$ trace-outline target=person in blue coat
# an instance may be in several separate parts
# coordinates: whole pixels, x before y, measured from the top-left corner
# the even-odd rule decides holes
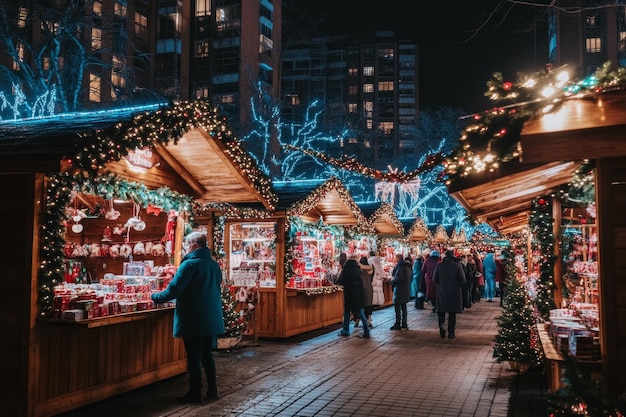
[[[497,271],[494,255],[492,252],[488,252],[484,257],[482,262],[484,279],[485,281],[485,291],[484,296],[487,302],[492,302],[495,295],[495,287],[496,269]]]
[[[202,401],[202,368],[206,374],[208,385],[207,395],[209,400],[217,399],[216,368],[212,352],[216,344],[217,336],[225,332],[221,294],[222,272],[207,246],[206,234],[199,232],[193,232],[186,236],[184,243],[185,254],[171,282],[162,292],[152,294],[151,299],[159,305],[176,298],[176,306],[173,319],[173,337],[183,339],[186,352],[189,377],[189,391],[185,396],[178,398],[179,402],[198,403]]]

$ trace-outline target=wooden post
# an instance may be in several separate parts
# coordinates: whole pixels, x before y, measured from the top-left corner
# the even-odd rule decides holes
[[[555,256],[555,260],[553,268],[554,280],[555,287],[554,290],[554,301],[557,308],[562,308],[563,296],[562,298],[563,282],[563,269],[561,259],[560,231],[561,225],[561,200],[555,196],[552,198],[553,202],[553,209],[552,216],[554,220],[553,225],[553,234],[554,238],[553,251],[553,255]]]

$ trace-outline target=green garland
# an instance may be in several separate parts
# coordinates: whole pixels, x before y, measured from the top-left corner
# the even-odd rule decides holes
[[[554,266],[556,259],[554,252],[555,237],[553,231],[552,203],[550,196],[534,199],[531,205],[531,213],[529,217],[529,224],[530,230],[537,242],[538,248],[541,258],[539,274],[537,281],[537,296],[535,299],[535,304],[538,312],[542,319],[548,320],[550,310],[556,308],[554,301]]]
[[[528,76],[521,74],[516,83],[504,81],[502,74],[497,71],[487,83],[488,89],[484,95],[497,104],[495,108],[473,115],[461,135],[458,147],[445,157],[443,164],[444,168],[439,179],[448,185],[460,178],[484,171],[494,171],[503,163],[519,157],[519,138],[525,122],[534,117],[556,111],[568,99],[601,93],[605,91],[622,90],[626,85],[626,69],[620,67],[615,71],[611,70],[610,62],[606,62],[591,76],[579,82],[561,79],[562,69],[549,69]],[[552,95],[545,97],[545,91],[552,89]]]
[[[131,151],[137,148],[153,147],[170,143],[176,144],[184,134],[193,128],[200,128],[226,145],[226,152],[238,167],[250,180],[256,188],[273,208],[277,202],[277,197],[272,191],[271,181],[258,167],[250,155],[240,147],[240,142],[233,135],[224,118],[219,116],[217,109],[205,100],[196,100],[191,102],[178,102],[152,112],[145,112],[136,116],[129,121],[122,121],[102,130],[87,132],[83,135],[81,143],[82,147],[76,154],[72,162],[75,167],[94,176],[110,162],[119,161]]]
[[[149,190],[145,185],[133,182],[128,182],[113,174],[108,174],[92,177],[86,173],[79,175],[73,175],[67,172],[54,175],[48,179],[46,208],[43,219],[40,249],[41,262],[39,272],[39,296],[40,314],[45,317],[51,313],[54,293],[54,287],[63,282],[64,261],[63,250],[65,243],[65,223],[67,219],[66,208],[70,203],[72,192],[87,193],[102,196],[106,199],[117,199],[131,200],[145,207],[149,205],[157,206],[166,211],[170,210],[191,212],[191,197],[173,191],[166,187],[155,190]]]

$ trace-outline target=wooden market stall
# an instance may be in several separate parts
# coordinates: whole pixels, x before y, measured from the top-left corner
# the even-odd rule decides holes
[[[626,174],[626,94],[621,90],[572,97],[564,100],[556,111],[532,119],[524,123],[518,143],[519,158],[501,165],[500,169],[463,178],[450,184],[449,193],[466,208],[472,216],[485,221],[504,234],[522,231],[527,225],[533,199],[554,193],[558,187],[568,183],[573,179],[576,170],[585,159],[595,161],[595,205],[593,233],[597,235],[597,241],[586,241],[582,245],[597,244],[597,257],[593,262],[597,298],[593,303],[599,314],[599,340],[600,360],[595,362],[610,390],[615,394],[625,393],[626,389],[626,336],[621,325],[626,319],[626,297],[623,283],[626,279],[624,263],[626,219],[622,214],[626,209],[625,190]],[[563,355],[549,354],[547,359],[549,386],[559,388]],[[555,304],[560,307],[564,273],[560,262],[555,262]],[[553,212],[554,224],[553,228],[554,236],[559,236],[561,225],[566,223],[558,199],[554,199]],[[542,340],[546,352],[561,351],[550,344],[555,342],[545,336]],[[562,255],[555,244],[557,260]]]
[[[182,237],[192,220],[192,200],[216,201],[215,186],[230,186],[217,201],[257,202],[273,208],[269,180],[254,169],[227,128],[206,102],[180,103],[164,108],[153,106],[137,109],[0,124],[0,182],[7,197],[2,209],[5,214],[13,213],[4,247],[9,255],[5,263],[7,297],[0,310],[0,328],[10,342],[1,354],[2,374],[11,381],[0,393],[6,415],[33,417],[50,416],[186,372],[186,357],[182,341],[172,337],[172,308],[155,309],[148,293],[163,286],[179,262]],[[215,175],[208,175],[207,166],[215,167]]]
[[[400,249],[401,252],[410,250],[407,245],[402,245],[404,242],[404,226],[397,216],[391,204],[382,202],[375,202],[373,203],[359,203],[359,206],[367,219],[369,227],[375,234],[379,254],[382,258],[382,263],[386,273],[390,274],[395,262],[393,251],[401,246],[406,246]],[[389,281],[384,280],[383,283],[383,289],[385,302],[384,306],[392,305],[393,293],[393,288]],[[402,254],[408,256],[408,252]],[[390,249],[388,252],[386,248]]]
[[[325,181],[296,181],[273,184],[278,199],[276,210],[265,210],[252,207],[234,207],[223,215],[220,222],[223,228],[224,251],[232,285],[238,288],[258,287],[260,301],[255,314],[257,336],[264,338],[284,338],[308,332],[341,322],[343,314],[343,298],[342,287],[333,284],[332,274],[337,272],[338,255],[345,244],[345,227],[365,222],[365,218],[342,183],[336,177]]]

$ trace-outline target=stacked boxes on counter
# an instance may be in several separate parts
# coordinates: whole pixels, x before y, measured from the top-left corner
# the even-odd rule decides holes
[[[52,309],[53,318],[74,321],[108,316],[152,309],[157,307],[151,299],[151,294],[166,288],[173,276],[173,268],[163,268],[167,272],[152,276],[118,275],[108,274],[99,283],[84,284],[64,283],[54,288],[53,311]],[[163,307],[173,306],[176,301],[172,301]]]
[[[586,360],[599,360],[600,354],[598,335],[598,327],[588,327],[589,319],[585,324],[576,309],[555,309],[550,311],[550,316],[548,326],[548,330],[556,349],[567,355]],[[590,311],[587,307],[586,311]]]

